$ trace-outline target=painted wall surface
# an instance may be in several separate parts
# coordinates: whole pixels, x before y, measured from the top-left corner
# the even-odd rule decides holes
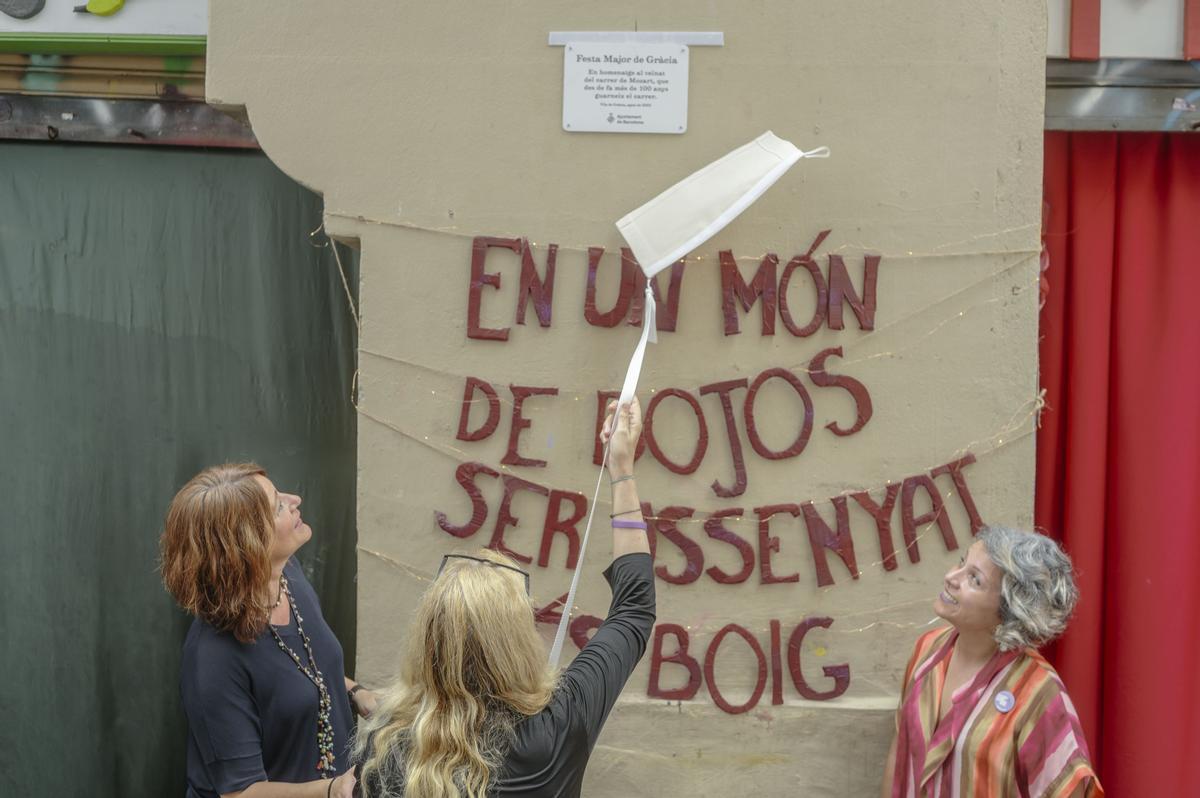
[[[76,12],[74,8],[87,2],[59,2],[51,0],[37,14],[27,19],[19,19],[0,13],[0,33],[144,35],[173,35],[204,36],[207,30],[208,0],[137,0],[129,3],[110,16]]]
[[[585,793],[605,796],[726,794],[751,788],[764,795],[867,795],[876,789],[904,665],[946,571],[969,543],[974,519],[1031,524],[1045,13],[1042,3],[715,2],[689,10],[682,4],[613,2],[597,8],[559,2],[413,4],[213,1],[209,47],[209,102],[246,109],[262,147],[287,173],[325,195],[327,230],[361,242],[359,486],[359,678],[377,685],[393,674],[411,609],[445,551],[493,544],[528,558],[538,608],[567,592],[570,544],[597,477],[592,455],[599,390],[617,390],[638,332],[618,302],[621,242],[613,221],[692,171],[768,129],[806,149],[828,144],[831,159],[801,162],[740,219],[687,259],[678,288],[676,324],[650,352],[640,394],[654,408],[654,442],[641,461],[638,484],[657,519],[659,628],[595,749]],[[692,47],[689,130],[685,135],[571,134],[561,129],[562,48],[546,46],[550,30],[723,30],[725,47]],[[604,525],[594,535],[577,604],[579,636],[608,606]],[[770,290],[743,312],[733,269],[747,285]],[[596,265],[594,312],[587,311],[589,262]],[[848,285],[863,303],[829,300]],[[658,278],[666,309],[670,273]]]

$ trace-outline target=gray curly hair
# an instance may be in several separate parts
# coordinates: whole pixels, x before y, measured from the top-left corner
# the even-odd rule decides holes
[[[1002,527],[989,526],[980,531],[976,538],[983,542],[989,556],[1002,573],[1000,616],[1001,621],[994,634],[1000,650],[1005,651],[1026,647],[1038,648],[1063,633],[1079,596],[1070,559],[1055,541],[1039,533]]]

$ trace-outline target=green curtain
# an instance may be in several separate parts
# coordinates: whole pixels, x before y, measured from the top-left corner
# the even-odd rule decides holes
[[[187,733],[177,690],[180,647],[190,620],[174,606],[157,573],[158,541],[166,506],[176,490],[204,465],[248,458],[265,466],[281,489],[301,494],[314,537],[299,555],[353,669],[355,644],[355,497],[356,419],[351,399],[357,342],[355,324],[329,243],[320,232],[322,202],[257,153],[0,142],[0,598],[0,763],[0,794],[7,796],[182,796]],[[357,259],[341,247],[348,284],[357,290]]]

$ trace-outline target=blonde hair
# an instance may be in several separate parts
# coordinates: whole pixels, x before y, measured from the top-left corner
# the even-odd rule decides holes
[[[182,487],[170,504],[160,541],[161,571],[165,586],[182,608],[220,630],[232,633],[240,642],[252,642],[265,629],[270,609],[266,601],[271,570],[270,551],[274,528],[269,496],[254,477],[267,473],[255,463],[229,463],[206,468]]]
[[[353,756],[364,763],[361,778],[364,796],[403,794],[407,798],[484,798],[511,740],[513,727],[520,718],[535,715],[547,706],[555,684],[543,644],[535,628],[532,604],[519,574],[487,563],[515,566],[511,560],[488,549],[475,554],[489,563],[452,558],[424,594],[415,613],[397,681],[383,693],[377,710],[359,726]]]
[[[981,530],[977,536],[983,543],[990,558],[1002,573],[999,614],[1001,621],[993,634],[1001,651],[1005,651],[1027,647],[1040,647],[1062,634],[1079,598],[1071,561],[1057,542],[1039,533],[1002,527],[991,526]]]

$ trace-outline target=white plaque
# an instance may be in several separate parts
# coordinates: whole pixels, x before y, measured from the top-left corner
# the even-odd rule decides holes
[[[687,127],[688,72],[689,47],[677,44],[571,42],[564,49],[563,129],[570,132],[683,133]]]

